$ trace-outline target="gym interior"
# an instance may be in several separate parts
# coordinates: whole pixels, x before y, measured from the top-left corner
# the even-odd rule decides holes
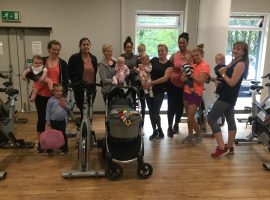
[[[0,26],[0,72],[3,76],[0,80],[0,96],[3,102],[7,102],[6,107],[10,121],[3,121],[2,123],[11,124],[1,131],[8,133],[11,145],[0,149],[0,187],[0,199],[90,199],[239,199],[269,199],[270,169],[269,139],[270,135],[268,124],[263,124],[263,128],[258,128],[248,121],[248,117],[259,113],[266,123],[269,117],[267,112],[253,111],[252,98],[260,102],[269,94],[266,84],[270,82],[268,78],[260,78],[270,72],[270,61],[267,56],[270,52],[269,31],[270,1],[266,0],[157,0],[104,0],[96,1],[76,0],[47,1],[35,0],[0,0],[1,15]],[[138,151],[144,155],[142,159],[139,155],[136,162],[122,162],[118,168],[105,171],[107,163],[103,157],[103,149],[94,147],[100,145],[100,139],[106,137],[106,111],[100,87],[98,87],[95,101],[92,106],[93,116],[91,123],[91,129],[97,142],[86,150],[77,148],[81,145],[80,131],[73,119],[68,120],[67,128],[70,151],[64,156],[57,155],[43,156],[36,152],[37,139],[36,132],[37,114],[35,104],[29,101],[32,88],[32,82],[22,80],[22,72],[32,64],[32,57],[36,54],[48,56],[47,44],[51,40],[58,40],[61,44],[60,58],[67,62],[70,56],[79,51],[78,43],[81,38],[86,37],[91,40],[90,52],[97,57],[98,62],[103,58],[102,45],[108,43],[113,46],[113,56],[118,57],[123,51],[123,44],[127,36],[132,37],[134,44],[133,54],[137,54],[137,47],[141,42],[139,31],[145,29],[163,29],[167,27],[140,25],[138,18],[145,15],[152,16],[178,16],[177,33],[188,32],[190,36],[188,48],[193,49],[197,44],[204,43],[204,58],[211,67],[211,75],[214,74],[214,56],[221,51],[227,56],[230,37],[235,30],[257,31],[259,36],[254,44],[256,50],[252,55],[250,75],[249,79],[243,82],[236,107],[237,129],[237,140],[235,146],[235,154],[218,160],[210,158],[210,153],[216,146],[210,127],[206,124],[202,143],[195,146],[181,144],[181,140],[188,134],[188,130],[185,116],[179,125],[180,133],[171,138],[165,136],[164,140],[152,141],[147,140],[152,132],[149,114],[146,114]],[[206,84],[203,96],[206,110],[215,101],[214,84]],[[161,115],[162,129],[168,130],[166,97],[162,106]],[[249,19],[259,22],[252,27],[245,26],[239,28],[241,24],[233,24],[234,20]],[[250,91],[252,80],[260,81],[259,85],[264,86],[257,93]],[[7,94],[5,88],[9,88],[7,81],[13,82],[11,87],[19,91]],[[227,126],[226,121],[222,129],[226,141]],[[74,108],[74,114],[78,115],[78,109]],[[168,29],[176,28],[168,25]],[[258,129],[262,134],[256,134]],[[179,45],[175,42],[176,50]],[[80,155],[81,150],[86,154]],[[100,80],[97,74],[97,83]],[[160,43],[166,41],[161,39]],[[140,169],[141,164],[144,168]]]

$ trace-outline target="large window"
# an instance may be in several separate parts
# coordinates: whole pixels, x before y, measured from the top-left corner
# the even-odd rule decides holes
[[[266,16],[262,15],[238,14],[232,14],[230,18],[229,25],[228,42],[227,46],[226,59],[226,64],[231,60],[231,56],[232,46],[236,41],[244,41],[248,44],[249,48],[249,60],[250,60],[248,80],[255,79],[259,79],[262,71],[261,67],[263,62],[262,63],[263,56],[264,58],[263,48],[266,22]]]
[[[142,43],[146,45],[146,50],[147,54],[151,57],[157,56],[157,45],[161,43],[166,44],[168,47],[169,52],[168,53],[168,57],[173,53],[178,50],[177,40],[179,34],[182,29],[182,12],[152,12],[138,11],[136,17],[136,39],[135,41],[136,47]],[[137,47],[135,51],[137,54]]]

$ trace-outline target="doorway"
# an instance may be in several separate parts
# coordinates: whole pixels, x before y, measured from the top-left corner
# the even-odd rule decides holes
[[[0,26],[0,72],[4,74],[8,75],[13,83],[14,88],[19,90],[19,94],[17,98],[16,105],[16,109],[23,112],[26,111],[35,111],[35,107],[34,103],[30,103],[29,98],[31,91],[32,85],[32,81],[26,81],[22,80],[22,74],[24,70],[32,65],[32,59],[33,55],[37,54],[41,55],[47,55],[47,45],[50,39],[51,28],[11,28],[7,27],[1,28]],[[0,88],[5,87],[1,84],[7,80],[0,79]],[[0,96],[3,100],[7,98],[5,94],[1,93]]]

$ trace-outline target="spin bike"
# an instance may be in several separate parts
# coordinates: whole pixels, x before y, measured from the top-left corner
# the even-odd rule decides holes
[[[67,171],[62,173],[63,178],[69,178],[67,179],[76,178],[81,178],[92,177],[105,176],[105,170],[95,170],[91,169],[90,160],[90,151],[94,146],[98,146],[96,138],[95,133],[92,129],[93,109],[93,104],[92,100],[94,93],[94,92],[90,93],[91,89],[91,88],[95,88],[95,86],[101,86],[101,85],[97,83],[93,84],[89,84],[83,83],[84,93],[83,114],[83,118],[81,122],[80,131],[80,138],[78,148],[78,150],[79,170]],[[78,84],[74,84],[74,86],[79,84],[77,83]]]
[[[270,97],[270,83],[268,83],[264,86],[268,87],[268,94],[264,99],[262,102],[257,102],[256,97],[256,96],[261,94],[260,92],[264,87],[260,85],[260,81],[251,81],[250,91],[251,91],[252,96],[252,100],[251,113],[247,120],[246,125],[246,127],[249,123],[251,126],[251,133],[245,138],[239,139],[235,139],[235,143],[237,144],[242,143],[256,143],[261,142],[257,139],[260,134],[257,129],[257,119],[259,111],[259,110],[263,110],[261,106],[263,106]],[[262,77],[263,78],[268,78],[270,81],[270,74],[268,74]]]
[[[6,87],[4,88],[0,88],[0,92],[6,92],[4,93],[8,95],[7,101],[1,105],[1,115],[0,140],[0,148],[33,148],[34,144],[34,142],[27,142],[23,139],[17,139],[15,136],[14,124],[15,122],[15,102],[19,92],[17,89],[13,89],[12,85],[14,84],[10,81],[7,81],[2,84]]]

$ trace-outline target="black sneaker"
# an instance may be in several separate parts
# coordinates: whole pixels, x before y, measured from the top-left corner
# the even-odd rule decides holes
[[[157,130],[154,130],[153,133],[149,138],[150,141],[153,141],[159,139],[159,135]]]
[[[41,149],[40,144],[39,142],[37,148],[37,153],[43,153],[44,151],[45,150]]]
[[[162,129],[160,128],[158,128],[158,132],[159,136],[157,136],[161,139],[164,139],[164,134]]]
[[[174,134],[178,134],[179,132],[179,128],[178,124],[174,124],[173,128],[173,132]]]
[[[167,129],[167,136],[171,138],[173,138],[174,131],[173,130],[171,126]]]

